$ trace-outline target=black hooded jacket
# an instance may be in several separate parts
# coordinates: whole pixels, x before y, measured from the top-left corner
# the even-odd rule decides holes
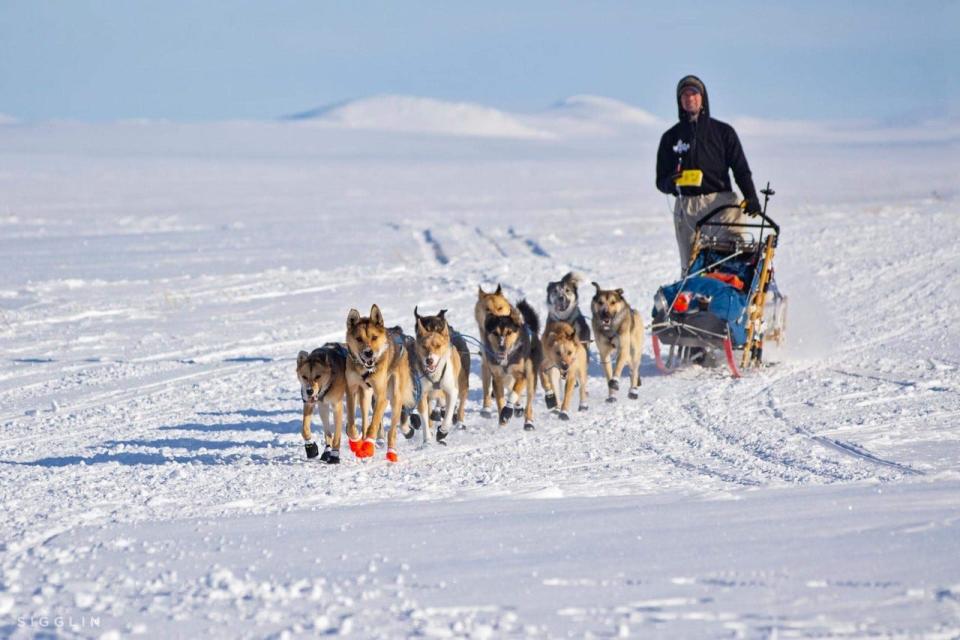
[[[664,194],[678,195],[700,195],[732,190],[729,175],[731,169],[743,197],[751,204],[759,205],[749,166],[733,126],[710,117],[707,92],[701,81],[703,106],[697,120],[691,120],[681,107],[679,94],[677,98],[679,122],[663,134],[658,148],[656,171],[656,187]],[[702,184],[698,187],[676,187],[673,179],[679,170],[698,169],[703,172]]]

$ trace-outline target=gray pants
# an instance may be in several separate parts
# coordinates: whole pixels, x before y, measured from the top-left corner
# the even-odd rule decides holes
[[[681,196],[676,199],[674,211],[674,221],[681,265],[681,272],[685,275],[689,265],[696,229],[695,225],[699,219],[715,208],[724,205],[739,205],[740,199],[736,193],[729,191],[696,196]],[[737,209],[726,209],[713,219],[718,222],[744,222],[746,217],[738,207]],[[727,237],[739,235],[735,228],[726,229],[716,227],[706,229],[710,236]]]

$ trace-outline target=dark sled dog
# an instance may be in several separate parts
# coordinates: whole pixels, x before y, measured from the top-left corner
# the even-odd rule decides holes
[[[491,315],[487,317],[484,328],[484,345],[485,359],[490,371],[501,425],[505,425],[512,416],[520,414],[519,399],[521,394],[526,392],[525,419],[524,430],[534,430],[533,410],[537,379],[543,356],[539,335],[539,317],[526,300],[521,300],[509,315]],[[510,387],[509,398],[505,395],[506,387]]]

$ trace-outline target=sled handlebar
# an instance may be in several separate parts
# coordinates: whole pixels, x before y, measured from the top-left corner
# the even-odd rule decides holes
[[[713,222],[710,220],[723,210],[730,209],[740,209],[739,205],[726,204],[728,205],[722,205],[712,210],[697,221],[696,228],[698,230],[703,226],[737,227],[742,228],[759,228],[770,227],[774,229],[775,233],[779,236],[780,230],[779,225],[765,213],[761,212],[757,214],[757,217],[762,218],[763,222],[754,222],[750,223],[738,222]]]

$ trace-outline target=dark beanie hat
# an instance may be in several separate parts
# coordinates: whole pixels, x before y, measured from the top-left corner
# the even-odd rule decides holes
[[[687,88],[692,88],[702,95],[705,95],[705,87],[702,81],[697,76],[689,75],[681,79],[677,86],[677,97],[679,98],[683,91]]]

